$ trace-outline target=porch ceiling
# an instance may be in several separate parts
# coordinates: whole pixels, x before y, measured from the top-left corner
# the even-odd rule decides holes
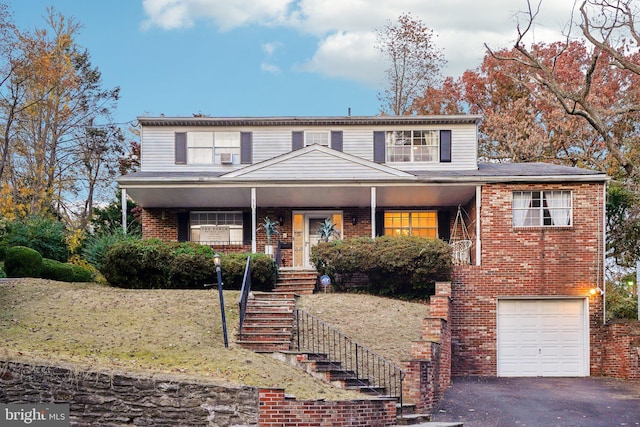
[[[251,187],[198,187],[178,186],[171,188],[135,187],[127,187],[127,194],[140,205],[144,207],[177,208],[249,208],[251,204]],[[307,185],[303,186],[283,185],[282,186],[256,187],[257,206],[299,208],[366,207],[371,205],[371,186],[319,186]],[[475,185],[444,185],[388,185],[376,186],[376,202],[378,207],[411,206],[454,206],[468,202],[475,193]]]

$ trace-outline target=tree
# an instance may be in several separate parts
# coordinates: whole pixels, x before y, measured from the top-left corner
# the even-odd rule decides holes
[[[556,106],[568,116],[577,117],[594,130],[602,141],[612,162],[608,166],[609,172],[615,175],[635,179],[638,173],[638,152],[628,148],[638,144],[638,121],[640,109],[640,55],[636,47],[640,37],[634,25],[633,19],[637,11],[632,0],[583,0],[580,9],[582,21],[580,27],[589,44],[584,46],[584,56],[580,62],[573,60],[571,46],[578,42],[569,39],[552,45],[550,49],[543,45],[526,46],[524,40],[535,22],[539,9],[533,10],[530,3],[525,15],[525,24],[517,26],[517,39],[511,56],[502,55],[486,46],[491,55],[499,60],[515,62],[524,68],[527,83],[535,85],[538,90],[553,99]],[[599,11],[594,17],[593,10]],[[631,39],[624,35],[629,34]]]
[[[92,64],[87,51],[74,42],[81,25],[49,8],[45,28],[21,32],[15,28],[11,48],[13,64],[1,106],[4,113],[3,126],[10,131],[4,139],[6,146],[2,153],[6,159],[0,183],[4,184],[3,193],[11,197],[15,213],[22,215],[51,212],[67,221],[68,225],[83,227],[87,222],[94,204],[94,198],[101,188],[111,186],[114,169],[122,149],[123,138],[117,126],[110,124],[110,112],[114,109],[119,96],[119,89],[102,89],[101,74]]]
[[[388,87],[379,96],[383,111],[388,114],[403,115],[408,113],[415,97],[423,95],[428,87],[436,85],[441,78],[440,70],[446,63],[442,50],[437,48],[434,42],[435,37],[432,30],[427,27],[419,20],[415,19],[409,14],[401,14],[396,23],[388,22],[384,28],[376,32],[377,47],[389,63],[386,73]]]

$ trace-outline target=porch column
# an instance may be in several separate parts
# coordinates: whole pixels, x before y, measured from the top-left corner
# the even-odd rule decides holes
[[[376,202],[377,204],[376,195],[376,187],[371,187],[371,237],[374,238],[376,237],[375,232],[376,234]]]
[[[121,188],[121,200],[122,220],[122,224],[123,234],[126,235],[127,233],[127,192],[125,188]]]
[[[252,186],[251,191],[251,207],[252,213],[251,211],[252,231],[252,253],[256,253],[257,251],[257,211],[256,192],[256,188]]]
[[[476,265],[479,266],[481,265],[481,227],[480,221],[481,217],[480,213],[481,209],[481,205],[482,185],[478,185],[476,188],[476,228],[475,232],[476,236]]]

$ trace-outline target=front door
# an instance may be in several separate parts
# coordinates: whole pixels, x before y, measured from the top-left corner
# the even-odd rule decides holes
[[[319,243],[321,239],[319,229],[326,219],[330,219],[335,225],[335,229],[338,231],[340,239],[342,236],[343,216],[341,211],[308,211],[306,212],[294,212],[293,217],[293,262],[294,267],[307,268],[315,268],[310,262],[311,248]]]

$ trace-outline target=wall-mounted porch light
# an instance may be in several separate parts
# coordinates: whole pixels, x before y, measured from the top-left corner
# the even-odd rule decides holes
[[[353,215],[351,219],[352,223],[353,226],[354,224],[354,227],[357,223],[357,216],[355,215]]]
[[[599,294],[600,296],[604,295],[605,292],[598,286],[598,287],[590,289],[590,295],[594,295]]]

